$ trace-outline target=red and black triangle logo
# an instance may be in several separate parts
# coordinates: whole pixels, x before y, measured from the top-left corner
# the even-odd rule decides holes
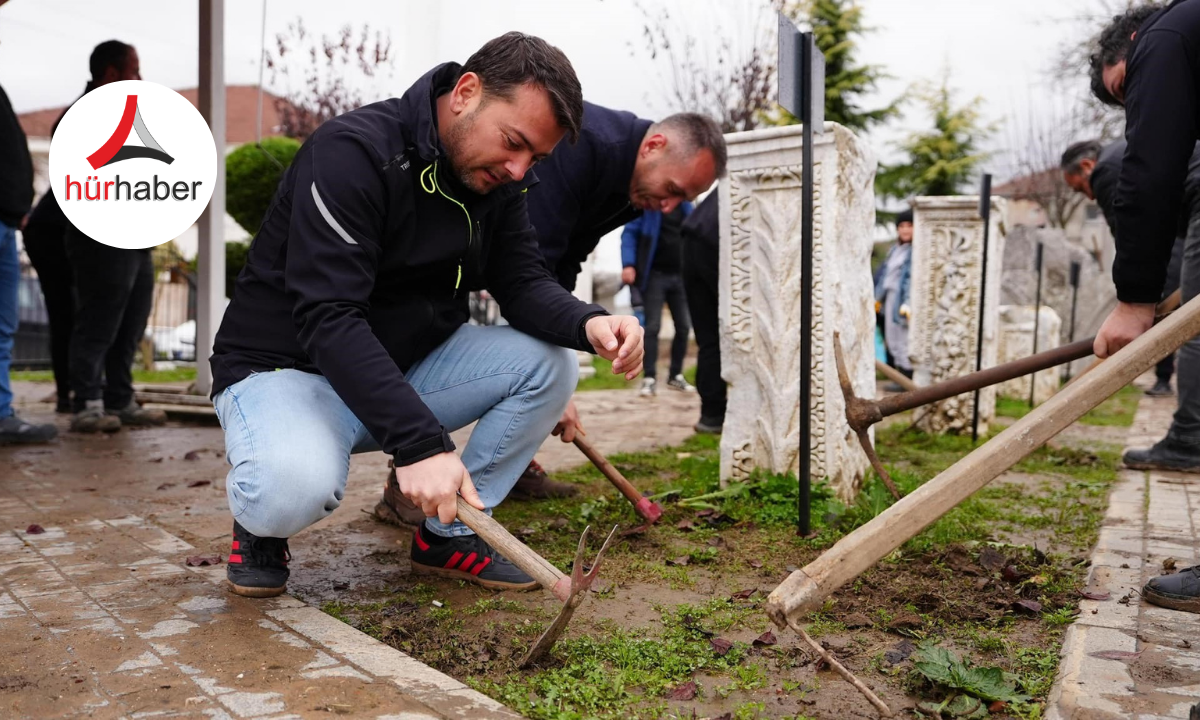
[[[165,152],[155,140],[146,127],[137,104],[137,95],[129,95],[120,121],[113,135],[96,151],[87,158],[94,170],[124,160],[138,158],[154,159],[169,165],[175,159]],[[132,128],[145,146],[125,145]]]

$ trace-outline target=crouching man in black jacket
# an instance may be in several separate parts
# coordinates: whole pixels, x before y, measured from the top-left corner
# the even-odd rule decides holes
[[[552,278],[541,258],[523,193],[536,182],[531,166],[548,155],[564,135],[578,136],[583,110],[581,87],[566,56],[538,38],[511,32],[486,44],[462,66],[450,62],[432,69],[401,96],[353,111],[323,124],[304,144],[282,181],[239,277],[212,354],[215,405],[225,431],[230,470],[226,488],[235,523],[227,576],[237,594],[264,598],[284,592],[287,576],[287,538],[331,513],[344,496],[350,453],[381,449],[394,458],[400,488],[429,518],[413,537],[413,569],[450,576],[493,588],[531,589],[535,582],[456,521],[456,497],[487,511],[501,502],[559,418],[576,385],[575,349],[592,350],[614,361],[614,371],[635,378],[642,360],[642,331],[633,317],[610,317],[600,307],[579,302]],[[484,287],[496,297],[512,327],[469,327],[467,293]],[[478,420],[460,461],[448,433]]]

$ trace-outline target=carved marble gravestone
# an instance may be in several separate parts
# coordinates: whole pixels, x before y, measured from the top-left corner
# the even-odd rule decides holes
[[[998,363],[1003,363],[1026,358],[1033,354],[1034,312],[1032,305],[1026,306],[1002,305],[999,309]],[[1037,323],[1038,337],[1037,352],[1044,352],[1059,347],[1062,322],[1057,312],[1051,307],[1044,305],[1040,308],[1040,317]],[[1052,368],[1035,373],[1037,384],[1034,399],[1036,405],[1048,400],[1059,388],[1062,368]],[[1026,376],[1007,381],[996,388],[999,395],[1028,401],[1030,394],[1030,384],[1035,376]]]
[[[980,302],[983,231],[978,196],[950,196],[946,197],[919,197],[913,200],[914,224],[910,301],[913,313],[910,322],[909,350],[916,384],[925,386],[975,371]],[[1004,239],[999,230],[1006,201],[993,197],[989,238],[982,368],[992,367],[997,362],[997,324]],[[928,433],[971,433],[974,394],[964,394],[914,411],[917,426]],[[988,422],[994,415],[995,387],[980,392],[980,434],[986,432]]]
[[[729,176],[721,182],[720,321],[723,376],[730,383],[728,407],[721,443],[721,481],[746,478],[755,469],[781,473],[798,471],[799,461],[801,172],[802,128],[791,126],[726,135],[729,148]],[[832,344],[835,330],[840,333],[851,378],[859,396],[874,396],[874,315],[870,255],[873,244],[875,160],[868,146],[843,127],[829,122],[814,143],[814,220],[811,445],[810,465],[814,483],[825,477],[842,498],[852,498],[869,466],[844,418],[844,400],[838,384]]]

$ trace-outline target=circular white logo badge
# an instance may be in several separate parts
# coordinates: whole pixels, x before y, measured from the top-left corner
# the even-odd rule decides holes
[[[79,99],[64,116],[52,140],[49,159],[50,187],[67,218],[84,234],[101,243],[123,249],[149,248],[177,238],[197,220],[211,199],[216,179],[216,148],[210,129],[197,109],[177,92],[148,81],[119,81],[96,88]]]

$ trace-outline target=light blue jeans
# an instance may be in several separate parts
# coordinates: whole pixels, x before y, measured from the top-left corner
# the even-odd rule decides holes
[[[225,434],[227,458],[232,467],[225,486],[233,518],[255,536],[288,538],[335,511],[344,496],[351,453],[379,451],[380,447],[323,376],[294,370],[257,373],[223,390],[213,401]],[[559,419],[577,384],[578,365],[576,352],[548,344],[508,327],[465,326],[408,371],[407,379],[448,432],[478,421],[461,457],[488,512],[505,498]],[[446,525],[432,518],[428,526],[442,536],[466,535],[472,532],[460,522]]]
[[[15,228],[0,222],[0,420],[13,414],[12,403],[13,398],[9,375],[16,332],[19,319],[18,297],[20,278],[20,269]]]

